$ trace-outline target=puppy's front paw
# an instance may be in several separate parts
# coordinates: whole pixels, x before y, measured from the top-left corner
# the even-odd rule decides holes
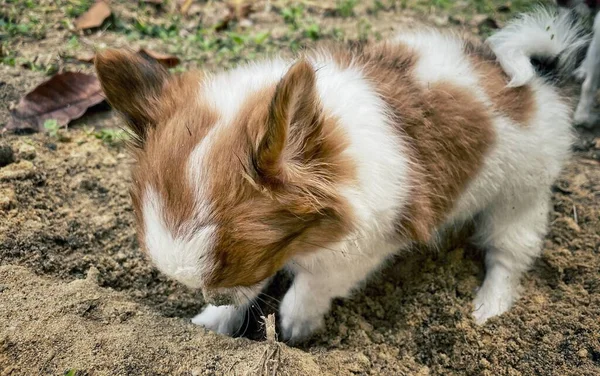
[[[281,336],[284,341],[290,344],[297,344],[305,340],[309,339],[314,332],[323,326],[323,317],[315,318],[306,318],[283,315],[282,313],[281,324],[282,331]]]
[[[482,325],[490,318],[500,315],[509,310],[518,295],[516,289],[514,289],[509,286],[492,286],[484,284],[477,293],[476,297],[473,302],[474,309],[473,316],[477,324]]]
[[[324,323],[324,316],[321,310],[314,305],[298,300],[292,290],[287,293],[282,302],[280,307],[281,327],[282,332],[281,336],[284,341],[291,344],[297,344],[309,338],[314,332],[322,327]]]
[[[245,310],[232,306],[220,306],[208,305],[201,313],[197,315],[191,320],[194,324],[203,326],[211,331],[230,336],[236,335],[244,322]]]

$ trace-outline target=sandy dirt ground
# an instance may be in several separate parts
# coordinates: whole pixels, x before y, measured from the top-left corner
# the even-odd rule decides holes
[[[441,251],[422,249],[400,255],[350,299],[336,301],[323,330],[309,342],[296,348],[264,338],[264,327],[254,323],[256,317],[271,313],[286,284],[286,277],[279,278],[269,292],[275,297],[249,314],[245,338],[229,338],[210,333],[188,321],[204,307],[201,295],[161,276],[139,252],[128,191],[130,158],[121,142],[108,142],[101,129],[112,129],[120,124],[113,113],[100,109],[72,123],[60,136],[40,133],[21,135],[6,133],[0,136],[0,375],[442,375],[600,375],[600,132],[579,132],[572,160],[553,189],[551,224],[542,255],[524,281],[523,296],[509,312],[478,327],[471,318],[471,301],[483,275],[482,255],[461,236]],[[76,33],[68,27],[80,10],[69,8],[85,1],[26,1],[0,1],[0,35],[3,46],[0,63],[0,128],[9,120],[9,110],[23,94],[48,78],[55,69],[91,72],[91,66],[75,58],[97,46],[142,46],[175,54],[183,59],[183,68],[229,66],[258,56],[330,40],[374,40],[391,35],[396,29],[421,23],[461,29],[482,35],[511,16],[519,2],[463,2],[360,2],[345,16],[344,2],[301,2],[301,12],[288,2],[258,2],[248,20],[221,32],[201,33],[200,28],[215,24],[226,10],[220,2],[198,2],[187,17],[175,16],[171,7],[114,1],[112,23],[96,32]],[[10,29],[11,24],[29,26],[28,31]]]

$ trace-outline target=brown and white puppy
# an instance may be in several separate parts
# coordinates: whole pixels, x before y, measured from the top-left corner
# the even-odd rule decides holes
[[[353,49],[335,48],[307,52],[294,60],[266,60],[213,75],[198,72],[174,76],[154,62],[126,51],[106,50],[96,57],[96,69],[109,102],[123,114],[135,136],[132,196],[142,247],[159,270],[184,284],[202,290],[211,304],[192,321],[222,333],[235,334],[241,325],[244,311],[278,269],[286,268],[295,274],[293,284],[281,302],[280,313],[283,339],[299,341],[320,327],[334,297],[346,297],[391,256],[415,243],[430,243],[443,228],[476,219],[477,241],[486,251],[487,274],[474,302],[474,319],[481,323],[508,310],[518,296],[519,279],[539,254],[546,229],[551,185],[569,155],[571,104],[560,94],[556,81],[546,79],[531,63],[532,56],[554,62],[546,73],[571,70],[575,47],[582,44],[579,27],[542,9],[515,21],[483,45],[434,30],[410,31],[382,44]]]

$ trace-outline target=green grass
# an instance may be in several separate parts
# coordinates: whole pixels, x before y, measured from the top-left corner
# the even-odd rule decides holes
[[[336,10],[339,15],[343,17],[350,17],[354,15],[354,9],[358,1],[356,0],[337,0],[336,3]]]
[[[76,18],[84,13],[93,5],[94,1],[92,0],[68,0],[65,9],[65,13],[68,17],[72,18]]]
[[[290,25],[295,28],[298,28],[301,20],[304,18],[304,6],[301,4],[293,4],[289,6],[282,9],[281,12],[284,22]]]
[[[0,40],[12,37],[21,36],[36,39],[43,39],[46,34],[46,26],[40,23],[38,19],[34,17],[26,21],[20,21],[17,19],[9,16],[7,19],[0,18]]]
[[[115,146],[123,144],[127,140],[129,136],[127,132],[126,132],[121,129],[101,129],[98,131],[94,132],[94,136],[99,139],[106,144],[111,146]]]
[[[21,47],[51,32],[64,38],[55,52],[59,56],[74,56],[78,51],[97,48],[96,44],[110,44],[119,39],[118,45],[145,46],[173,54],[183,59],[183,64],[176,69],[180,71],[199,66],[207,69],[232,67],[242,62],[283,51],[296,51],[310,45],[319,40],[352,41],[380,40],[385,32],[378,23],[379,13],[383,12],[401,15],[407,8],[415,18],[426,19],[432,13],[458,15],[467,22],[475,15],[486,14],[501,23],[515,13],[531,6],[534,2],[526,0],[472,0],[468,1],[436,0],[321,0],[321,2],[302,0],[285,1],[273,6],[271,10],[276,16],[272,25],[257,24],[249,28],[243,28],[233,21],[226,29],[217,31],[215,18],[192,15],[185,16],[170,10],[174,0],[164,0],[163,5],[158,7],[138,1],[112,0],[112,16],[103,27],[99,39],[95,31],[85,31],[83,35],[93,34],[93,38],[85,37],[73,30],[73,21],[87,10],[96,0],[57,0],[50,2],[37,2],[33,0],[0,0],[0,42],[2,49],[0,64],[42,72],[48,75],[55,73],[58,68],[57,60],[35,59]],[[71,69],[84,69],[91,66],[80,63],[75,67],[68,65],[75,63],[72,59],[62,65]],[[481,27],[478,33],[485,35],[489,30]],[[552,0],[540,0],[547,3]]]

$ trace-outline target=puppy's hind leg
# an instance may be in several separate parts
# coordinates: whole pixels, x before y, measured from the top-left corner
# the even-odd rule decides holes
[[[538,197],[529,197],[530,200],[519,199],[517,203],[508,198],[500,201],[484,212],[477,226],[476,238],[481,246],[486,250],[485,260],[486,268],[486,275],[483,283],[477,293],[473,304],[474,308],[473,315],[477,323],[482,324],[488,319],[506,312],[518,297],[520,288],[520,280],[524,272],[528,270],[541,251],[542,239],[546,232],[549,203],[548,194],[542,194]]]
[[[596,100],[596,96],[597,92],[600,87],[600,12],[595,16],[594,25],[594,35],[584,60],[579,70],[586,76],[582,85],[581,97],[574,115],[574,120],[575,124],[590,127],[594,126],[600,119],[599,115],[593,111]]]

